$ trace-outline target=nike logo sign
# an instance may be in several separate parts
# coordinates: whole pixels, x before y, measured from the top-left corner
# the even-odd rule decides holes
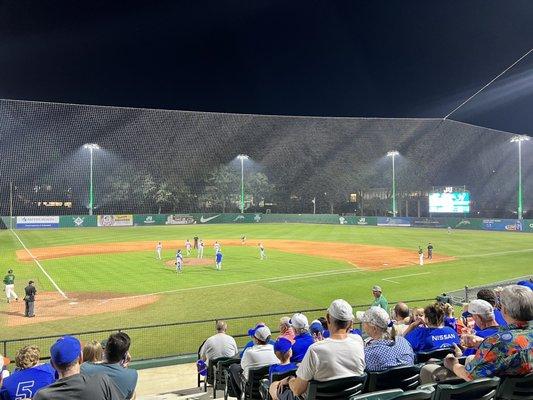
[[[204,218],[202,214],[202,217],[201,215],[200,222],[203,223],[209,222],[209,221],[214,219],[220,216],[220,214],[210,217],[206,218]]]

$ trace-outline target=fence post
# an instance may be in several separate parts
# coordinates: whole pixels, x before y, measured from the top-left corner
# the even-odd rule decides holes
[[[469,302],[468,287],[469,286],[465,286],[465,302],[467,303]]]

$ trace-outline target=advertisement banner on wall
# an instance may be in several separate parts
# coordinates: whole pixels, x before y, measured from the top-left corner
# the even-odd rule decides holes
[[[129,214],[120,214],[116,215],[97,215],[97,223],[98,227],[110,227],[129,226],[133,226],[133,215]]]
[[[390,226],[403,227],[407,227],[411,226],[411,219],[407,217],[378,217],[377,220],[377,225],[380,226]]]
[[[169,225],[183,225],[192,224],[196,223],[194,218],[192,215],[188,214],[169,214],[171,215],[167,215],[164,224]]]
[[[528,232],[533,232],[533,220],[523,220],[523,231]]]
[[[523,225],[523,221],[519,220],[509,219],[483,219],[482,224],[484,230],[505,231],[523,231],[524,229]]]
[[[59,228],[59,216],[17,216],[16,219],[16,229],[31,229],[54,228]]]
[[[160,225],[164,225],[167,218],[167,214],[135,214],[133,217],[133,221],[135,226],[141,226]]]
[[[349,225],[370,226],[376,226],[377,224],[377,217],[364,217],[350,216],[346,216],[345,219]]]
[[[426,228],[428,227],[441,228],[448,227],[443,219],[433,218],[423,217],[421,218],[412,218],[411,222],[413,227],[422,227]]]
[[[74,227],[78,228],[87,227],[97,227],[97,220],[96,216],[82,215],[75,215],[73,216],[60,216],[59,218],[60,222],[59,227],[64,228],[69,228]]]

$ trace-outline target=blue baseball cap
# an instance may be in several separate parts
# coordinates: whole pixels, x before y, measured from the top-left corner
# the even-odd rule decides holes
[[[252,339],[255,335],[255,331],[256,332],[258,328],[265,327],[265,325],[263,324],[257,324],[255,327],[248,330],[248,336],[252,337]]]
[[[312,333],[323,333],[324,329],[321,323],[317,321],[318,322],[314,322],[310,325],[309,330]]]
[[[288,339],[284,338],[278,338],[274,345],[274,351],[281,352],[279,353],[284,353],[288,352],[291,348],[292,347],[292,343]]]
[[[80,356],[81,352],[81,345],[78,339],[72,336],[63,336],[56,341],[52,346],[50,350],[51,360],[57,365],[64,365],[69,364],[75,360]]]

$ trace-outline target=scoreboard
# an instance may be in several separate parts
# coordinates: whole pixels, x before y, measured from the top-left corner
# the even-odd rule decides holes
[[[429,194],[429,213],[470,213],[470,192],[464,189],[464,187],[443,187],[445,188],[435,189]]]

